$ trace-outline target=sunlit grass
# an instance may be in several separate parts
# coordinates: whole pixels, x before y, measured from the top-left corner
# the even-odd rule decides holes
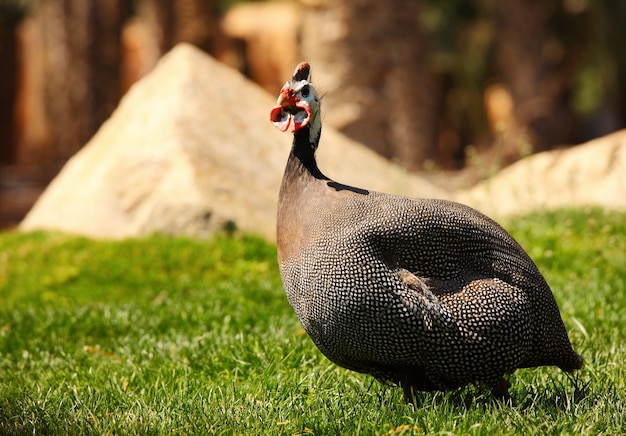
[[[498,403],[486,392],[472,386],[458,391],[420,395],[415,406],[403,404],[400,390],[380,384],[369,377],[340,369],[321,356],[304,333],[282,293],[273,246],[255,238],[218,238],[206,241],[158,236],[108,243],[52,233],[0,233],[0,434],[321,434],[386,434],[401,435],[431,433],[472,434],[613,434],[626,433],[626,346],[626,215],[593,209],[536,214],[509,221],[506,226],[535,259],[553,289],[575,348],[585,356],[586,364],[573,381],[554,368],[520,370],[511,377],[514,405]]]

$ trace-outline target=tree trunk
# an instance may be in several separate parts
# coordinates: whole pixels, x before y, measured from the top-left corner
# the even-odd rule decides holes
[[[217,9],[214,0],[179,0],[175,1],[167,0],[142,0],[139,15],[146,21],[158,45],[160,53],[163,54],[171,49],[176,44],[180,42],[188,42],[211,54],[214,50],[214,46],[218,31],[217,20]]]
[[[17,79],[17,56],[16,23],[12,20],[3,20],[0,16],[0,65],[3,65],[0,69],[0,133],[0,165],[13,163],[15,159],[16,155],[14,107],[16,99]]]
[[[52,1],[40,1],[36,12],[41,29],[43,72],[45,76],[44,101],[45,111],[52,142],[54,159],[61,164],[85,144],[112,112],[120,98],[119,70],[120,66],[120,41],[122,22],[122,11],[121,0],[56,0]]]
[[[436,143],[440,94],[436,82],[429,71],[425,43],[419,26],[420,0],[395,0],[388,2],[373,0],[320,0],[306,2],[302,45],[303,56],[312,64],[314,80],[325,96],[324,107],[328,116],[324,121],[387,157],[396,159],[407,168],[419,169],[426,160],[436,157]]]
[[[576,117],[570,107],[568,100],[577,63],[577,52],[572,41],[560,40],[550,23],[561,14],[559,7],[562,2],[555,0],[508,0],[496,2],[497,6],[498,41],[496,47],[497,66],[504,85],[512,97],[514,124],[509,132],[505,132],[505,155],[509,160],[519,158],[519,145],[529,141],[533,151],[546,150],[560,144],[576,142],[579,137],[579,127]]]

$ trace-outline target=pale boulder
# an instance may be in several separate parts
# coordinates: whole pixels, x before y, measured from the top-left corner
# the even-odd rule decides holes
[[[527,157],[504,169],[492,178],[464,191],[460,191],[454,196],[455,200],[468,204],[488,214],[496,216],[514,215],[536,210],[586,206],[597,206],[620,210],[626,209],[626,129],[571,148],[544,152]]]
[[[231,68],[226,67],[192,46],[181,44],[164,57],[153,71],[133,86],[114,113],[87,145],[72,158],[48,187],[21,224],[22,230],[51,229],[101,238],[121,238],[155,233],[180,234],[203,237],[225,229],[258,234],[270,240],[274,240],[276,203],[280,182],[292,139],[291,135],[278,132],[269,121],[269,112],[276,99]],[[364,188],[408,196],[453,199],[470,205],[496,218],[548,208],[594,205],[626,210],[626,130],[570,149],[547,152],[529,157],[503,170],[492,178],[469,189],[451,193],[387,161],[368,149],[325,126],[318,155],[321,171],[337,181]]]
[[[121,238],[156,233],[206,236],[220,230],[236,228],[273,239],[277,196],[292,137],[276,130],[269,121],[269,112],[276,100],[259,87],[190,45],[180,44],[164,57],[153,71],[132,87],[111,117],[96,134],[66,165],[45,191],[21,224],[22,230],[51,229],[101,238]],[[410,174],[329,128],[325,128],[319,155],[320,167],[332,178],[362,187],[413,196],[443,196],[442,191],[423,179]]]

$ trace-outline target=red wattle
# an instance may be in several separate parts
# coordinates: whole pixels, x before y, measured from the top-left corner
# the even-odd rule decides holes
[[[270,116],[270,120],[275,126],[278,129],[282,132],[286,132],[288,130],[291,123],[291,116],[287,112],[283,110],[283,106],[275,106],[271,111]]]
[[[295,106],[301,109],[296,113],[292,115],[294,124],[292,129],[294,133],[299,130],[309,124],[311,117],[311,112],[310,108],[308,104],[303,102],[298,102]]]
[[[292,134],[309,124],[311,117],[311,112],[308,104],[303,102],[297,102],[295,106],[298,110],[294,112],[294,106],[288,107],[291,110],[286,110],[286,106],[280,105],[273,108],[270,113],[270,120],[274,125],[278,129],[282,132],[290,131]]]

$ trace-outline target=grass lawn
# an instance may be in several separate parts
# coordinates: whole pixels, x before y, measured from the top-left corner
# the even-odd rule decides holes
[[[318,434],[375,434],[386,435],[433,434],[626,434],[626,215],[593,209],[534,214],[506,222],[506,226],[528,251],[551,284],[575,348],[584,355],[587,364],[572,381],[555,368],[519,370],[510,378],[515,405],[494,401],[489,394],[473,386],[447,393],[421,394],[417,406],[403,404],[401,389],[379,384],[370,377],[344,370],[326,361],[303,332],[282,291],[273,246],[251,237],[230,238],[220,237],[207,241],[159,236],[106,243],[56,233],[0,233],[0,434]]]

